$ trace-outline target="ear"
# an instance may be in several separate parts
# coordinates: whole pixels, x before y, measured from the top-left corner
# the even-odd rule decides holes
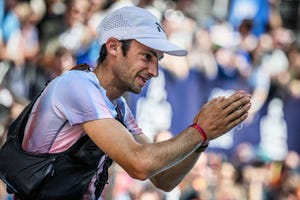
[[[121,44],[118,39],[112,37],[108,39],[106,43],[106,47],[109,54],[116,55],[117,55],[120,50],[120,48],[118,48],[122,45]]]

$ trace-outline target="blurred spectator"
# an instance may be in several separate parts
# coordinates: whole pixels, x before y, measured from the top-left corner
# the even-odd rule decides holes
[[[18,65],[23,62],[27,59],[31,59],[36,56],[39,49],[38,32],[34,23],[32,19],[33,13],[31,6],[27,3],[19,3],[14,6],[12,12],[14,16],[14,20],[18,21],[18,26],[12,30],[10,30],[6,37],[6,35],[4,32],[3,37],[5,42],[5,46],[6,50],[4,52],[4,59],[10,59],[14,61],[16,65]],[[18,56],[17,51],[21,50],[24,55]],[[5,26],[3,30],[5,33]]]
[[[5,59],[1,64],[6,65],[7,71],[6,71],[1,84],[10,90],[15,98],[19,99],[19,101],[26,101],[30,100],[44,87],[45,81],[44,76],[44,72],[36,66],[36,59],[38,54],[39,48],[38,32],[33,21],[30,19],[33,15],[32,8],[28,3],[25,2],[15,5],[14,10],[18,19],[20,23],[20,29],[13,32],[13,34],[7,41],[5,45],[4,57]]]
[[[297,152],[293,151],[289,151],[286,156],[284,160],[284,164],[285,164],[287,168],[295,173],[300,172],[300,156]]]
[[[140,95],[126,96],[139,123],[147,135],[156,141],[171,137],[173,132],[179,132],[191,122],[196,110],[210,98],[217,95],[226,96],[236,90],[243,89],[252,93],[252,106],[247,121],[224,137],[209,146],[190,173],[176,189],[169,193],[162,193],[154,190],[148,182],[139,182],[131,180],[117,165],[112,168],[113,179],[105,193],[105,197],[118,200],[141,199],[181,200],[188,199],[215,200],[228,199],[256,199],[273,200],[300,199],[299,129],[300,105],[300,85],[299,0],[217,0],[211,1],[189,0],[140,0],[136,1],[124,0],[91,0],[87,1],[75,0],[31,0],[27,1],[9,0],[0,0],[0,146],[6,139],[6,131],[10,123],[33,97],[44,87],[45,83],[79,63],[87,63],[93,68],[98,56],[98,45],[96,35],[97,24],[110,11],[125,5],[137,5],[148,9],[162,21],[163,27],[169,39],[189,50],[188,56],[183,58],[166,56],[159,64],[159,77],[151,81]],[[10,198],[5,191],[5,187],[0,183],[0,199],[6,200]],[[225,150],[222,154],[219,149]]]
[[[283,105],[283,101],[278,98],[273,98],[268,105],[268,110],[266,114],[262,118],[260,122],[260,137],[261,137],[259,146],[262,153],[267,159],[274,160],[284,160],[287,154],[288,150],[287,137],[288,139],[287,126],[286,122],[284,118]]]
[[[64,14],[66,11],[66,6],[63,0],[45,0],[43,5],[42,3],[41,7],[45,7],[44,8],[44,13],[41,18],[40,22],[37,25],[39,32],[39,36],[41,48],[41,53],[45,56],[53,54],[55,52],[57,45],[57,38],[60,33],[65,29],[64,22],[66,19],[64,18]],[[41,8],[39,9],[42,10]]]
[[[250,199],[264,199],[266,195],[266,191],[268,175],[268,170],[265,165],[264,163],[259,160],[254,160],[253,162],[243,168],[242,174],[243,178],[243,184],[247,191],[247,198]]]
[[[270,11],[269,4],[268,0],[232,0],[230,4],[228,21],[232,24],[235,29],[239,29],[238,28],[243,20],[248,19],[252,20],[254,24],[253,30],[252,30],[254,34],[258,36],[263,33],[265,33],[267,25],[269,21],[269,13]]]
[[[181,192],[180,193],[180,200],[201,199],[199,200],[206,199],[213,199],[212,188],[215,176],[214,176],[212,168],[211,169],[209,165],[208,154],[204,153],[203,152],[201,156],[189,174],[185,178],[181,183],[179,186]]]
[[[249,143],[247,142],[243,142],[245,143],[241,143],[238,145],[237,146],[231,159],[231,161],[236,167],[241,169],[246,166],[251,164],[256,159],[256,154],[255,147]]]
[[[180,10],[168,9],[164,13],[163,19],[162,20],[162,24],[166,33],[166,34],[170,41],[174,42],[181,47],[187,49],[188,51],[191,49],[194,29],[196,28],[196,22],[192,19],[184,15]],[[190,67],[186,56],[184,57],[173,58],[173,57],[168,55],[164,55],[164,59],[161,62],[162,67],[166,69],[177,78],[184,79],[188,76]]]
[[[221,168],[220,167],[219,181],[217,185],[216,194],[216,199],[221,200],[225,200],[229,199],[234,200],[246,200],[247,198],[246,191],[244,187],[238,182],[237,181],[237,176],[238,174],[235,168],[232,164],[228,162],[223,162]]]
[[[252,58],[252,67],[251,72],[248,76],[248,83],[251,89],[252,93],[252,98],[251,102],[252,104],[252,108],[250,109],[249,116],[246,121],[248,123],[253,123],[255,119],[260,118],[259,113],[262,108],[266,102],[269,94],[270,88],[270,75],[267,70],[263,67],[262,60],[265,55],[270,51],[270,47],[265,47],[268,46],[268,41],[269,39],[267,35],[262,35],[259,39],[255,48],[251,52],[250,50],[250,54]]]
[[[214,51],[213,53],[214,47],[212,41],[211,35],[208,29],[200,27],[197,27],[194,34],[193,43],[191,49],[188,55],[187,54],[188,58],[191,68],[194,69],[199,70],[208,80],[212,80],[216,78],[218,69],[217,68],[217,64],[214,55]]]
[[[144,189],[138,198],[135,199],[142,200],[159,200],[163,199],[163,193],[160,191],[155,189],[153,185],[152,186],[150,182],[148,185],[147,183],[145,187],[144,188]],[[134,200],[134,198],[132,199]]]
[[[294,43],[291,47],[288,53],[288,57],[290,65],[288,66],[290,67],[288,72],[286,73],[289,73],[288,78],[289,76],[288,90],[292,96],[299,99],[300,97],[300,46],[296,47],[298,46]]]
[[[298,0],[283,0],[279,1],[279,8],[281,17],[283,22],[283,26],[288,29],[295,30],[299,30],[299,19],[300,21],[299,13],[300,9],[299,8],[300,4]]]
[[[47,80],[51,80],[57,76],[70,69],[74,66],[76,65],[76,59],[72,52],[69,50],[63,47],[58,47],[54,53],[55,54],[50,56],[50,55],[42,57],[39,61],[38,63],[39,67],[43,69],[44,70],[46,74]]]
[[[87,55],[89,50],[92,46],[92,42],[95,38],[92,32],[88,27],[87,24],[90,12],[90,7],[91,5],[89,1],[71,0],[67,2],[66,12],[65,19],[65,29],[59,36],[59,45],[71,51],[75,55],[76,59],[79,63],[85,63],[89,64],[93,66],[96,62],[96,58],[91,58]],[[90,59],[95,59],[91,61]]]
[[[115,164],[113,164],[113,166],[111,168],[111,176],[113,176],[113,185],[110,185],[108,186],[112,188],[107,188],[107,190],[112,190],[112,199],[119,200],[130,200],[131,198],[130,190],[132,190],[134,185],[135,192],[136,191],[140,191],[142,186],[142,184],[134,184],[135,180],[130,177],[122,168]],[[107,197],[108,192],[104,192]]]
[[[20,28],[20,22],[15,9],[18,4],[18,1],[16,0],[9,0],[5,1],[1,0],[1,5],[0,3],[1,9],[1,24],[2,34],[3,40],[5,43],[11,38],[15,31],[18,31]]]

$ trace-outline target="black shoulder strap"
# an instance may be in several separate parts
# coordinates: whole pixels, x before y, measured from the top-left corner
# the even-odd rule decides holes
[[[18,136],[21,143],[22,141],[24,136],[24,132],[18,130],[24,130],[27,122],[28,118],[33,106],[42,93],[50,82],[51,81],[47,81],[44,88],[41,91],[23,110],[19,115],[13,122],[10,126],[10,127],[14,127],[8,132],[7,140],[10,140]],[[81,65],[77,65],[71,68],[71,70],[77,70],[90,71],[90,66],[86,64],[79,64]],[[20,133],[19,135],[17,134]]]
[[[75,66],[70,69],[72,70],[78,70],[87,71],[91,71],[90,66],[88,64],[84,63],[85,64],[80,64]]]
[[[9,127],[8,132],[7,139],[8,141],[17,137],[18,135],[19,139],[20,143],[23,139],[24,135],[24,131],[19,131],[25,129],[26,123],[33,106],[49,82],[47,82],[43,90],[28,104],[18,116],[12,123]]]

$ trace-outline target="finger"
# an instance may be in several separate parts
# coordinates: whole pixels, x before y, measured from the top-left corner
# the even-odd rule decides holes
[[[250,99],[249,95],[246,95],[239,99],[235,99],[237,100],[233,102],[225,108],[225,113],[226,111],[227,115],[230,115],[231,113],[241,109],[242,108],[249,103],[251,99]]]
[[[248,112],[245,113],[238,118],[236,118],[229,123],[227,127],[228,127],[228,131],[229,130],[241,123],[247,118],[248,114]]]
[[[231,122],[236,120],[240,118],[246,114],[249,115],[247,114],[250,108],[251,108],[251,104],[250,102],[248,103],[239,109],[235,110],[232,112],[227,116],[227,120]]]
[[[237,92],[227,98],[223,101],[221,102],[222,104],[222,108],[224,109],[231,105],[233,103],[237,101],[238,101],[245,96],[247,95],[243,92],[239,92],[241,91]]]
[[[220,97],[215,97],[211,99],[210,100],[207,104],[212,103],[216,103],[217,101],[217,103],[221,102],[225,99],[227,99],[223,96],[218,96]]]

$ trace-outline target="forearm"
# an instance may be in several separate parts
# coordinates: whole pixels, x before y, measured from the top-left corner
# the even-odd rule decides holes
[[[199,153],[194,152],[180,163],[158,174],[150,178],[151,181],[156,187],[165,191],[170,191],[176,187],[190,171],[194,166],[198,159],[201,154],[201,153],[197,152]]]
[[[141,180],[145,180],[167,169],[176,165],[191,155],[193,151],[199,147],[203,139],[199,133],[193,128],[188,128],[174,137],[168,140],[156,143],[149,143],[145,138],[144,134],[135,135],[134,138],[132,136],[124,126],[114,119],[104,119],[106,120],[91,121],[83,125],[84,129],[89,135],[92,140],[112,159],[117,163],[133,178]],[[106,130],[102,134],[98,134],[98,130]],[[109,135],[104,134],[109,132]]]
[[[148,166],[149,171],[153,171],[149,174],[151,178],[156,174],[164,174],[164,177],[172,176],[170,169],[181,170],[185,175],[189,169],[193,166],[199,155],[200,154],[193,153],[202,143],[203,139],[199,133],[195,129],[191,128],[187,128],[177,136],[167,141],[159,142],[160,143],[144,144],[150,148],[144,147],[142,149],[146,151],[142,153],[147,156],[150,162]]]

